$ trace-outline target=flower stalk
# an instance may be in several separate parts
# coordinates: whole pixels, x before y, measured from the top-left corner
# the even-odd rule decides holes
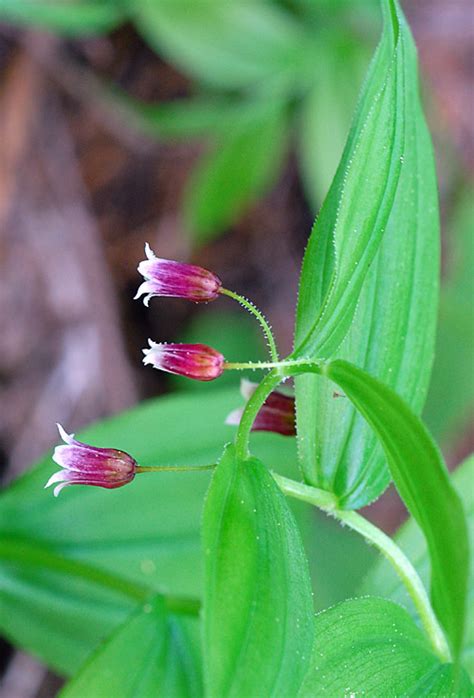
[[[272,362],[276,362],[279,360],[279,356],[275,340],[270,326],[265,317],[252,302],[248,300],[244,297],[232,291],[222,287],[219,291],[220,294],[228,297],[236,301],[256,318],[261,327],[267,342]]]
[[[216,466],[215,464],[205,464],[207,465],[184,466],[167,465],[147,466],[137,466],[136,471],[137,474],[141,473],[156,472],[182,472],[205,471],[213,470]]]

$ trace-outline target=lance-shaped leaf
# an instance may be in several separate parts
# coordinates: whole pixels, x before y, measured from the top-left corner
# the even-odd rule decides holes
[[[12,484],[0,497],[0,631],[14,643],[37,655],[47,664],[63,674],[71,674],[79,668],[90,652],[124,620],[136,604],[155,592],[197,598],[202,591],[200,524],[203,501],[210,477],[208,473],[167,473],[139,475],[127,486],[113,490],[78,486],[67,488],[57,499],[43,486],[56,468],[49,454],[37,468]],[[217,463],[224,443],[233,435],[233,428],[224,424],[225,417],[235,405],[235,389],[216,390],[207,396],[204,410],[201,395],[175,396],[150,401],[128,412],[93,426],[79,435],[80,440],[99,446],[114,446],[134,455],[141,465]],[[266,433],[255,444],[256,453],[281,471],[296,460],[294,443]]]
[[[421,528],[426,538],[431,564],[431,594],[434,609],[449,638],[454,655],[459,655],[464,631],[468,565],[468,541],[466,521],[461,501],[450,481],[449,475],[439,450],[421,421],[398,395],[365,372],[345,361],[336,360],[323,366],[321,371],[342,389],[374,430],[383,446],[393,480],[408,509]]]
[[[418,698],[445,698],[450,695],[465,698],[471,696],[472,685],[466,673],[450,664],[442,664],[432,652],[426,640],[405,610],[394,603],[381,598],[368,597],[349,600],[319,614],[315,620],[315,638],[311,664],[298,698],[313,698],[317,696],[410,696]]]
[[[300,284],[295,335],[295,356],[317,356],[323,358],[331,356],[340,344],[350,326],[362,284],[379,245],[392,208],[401,168],[401,158],[404,152],[406,87],[405,82],[405,46],[400,29],[400,23],[393,0],[387,0],[384,4],[384,30],[381,42],[372,63],[339,167],[310,237],[303,263]]]
[[[247,103],[241,113],[235,113],[235,118],[228,120],[228,130],[224,133],[217,133],[213,149],[207,154],[197,166],[190,179],[185,202],[185,219],[190,230],[200,242],[206,241],[232,223],[245,207],[252,203],[269,188],[278,174],[286,143],[287,107],[283,102],[261,102]]]
[[[338,270],[340,265],[336,260],[334,287],[347,282],[348,298],[358,296],[358,304],[350,329],[335,354],[363,368],[402,395],[416,413],[420,412],[425,399],[433,357],[438,287],[439,247],[439,231],[435,174],[430,140],[419,102],[415,48],[408,28],[400,11],[396,9],[398,20],[398,40],[394,55],[400,55],[400,59],[391,69],[400,71],[404,93],[403,100],[392,105],[395,118],[404,124],[402,143],[403,164],[395,197],[385,223],[382,241],[365,279],[360,295],[352,291],[355,281],[351,276],[350,261],[359,276],[362,260],[355,255],[348,259],[349,273],[345,282]],[[297,380],[298,429],[301,460],[306,479],[314,485],[334,492],[339,496],[342,507],[357,508],[375,499],[390,481],[383,453],[374,434],[345,398],[335,397],[332,388],[312,376],[305,376]],[[318,221],[303,266],[301,296],[297,327],[297,338],[311,311],[311,301],[303,289],[312,272],[321,283],[325,280],[325,270],[320,268],[316,255],[322,228]],[[361,168],[357,176],[366,183],[368,175],[377,179],[380,175],[378,161],[371,166]],[[356,237],[349,217],[343,231],[349,244],[341,253],[341,260],[351,248],[350,240]],[[324,310],[315,327],[315,342],[326,335],[323,327],[328,310]],[[357,199],[358,216],[370,215],[367,199]],[[344,317],[337,313],[325,322],[340,322],[344,328]],[[370,247],[378,233],[375,228],[369,231]],[[317,345],[311,351],[323,353],[325,348]],[[316,293],[313,312],[317,311],[319,297]],[[341,177],[338,172],[333,188]],[[374,80],[372,72],[367,85]]]
[[[64,2],[64,0],[15,0],[0,0],[0,20],[36,26],[66,35],[88,34],[106,32],[124,19],[124,10],[116,0],[78,0],[74,2]]]
[[[61,698],[104,698],[108,696],[119,696],[123,698],[196,698],[202,694],[200,672],[192,646],[179,619],[168,613],[161,597],[156,597],[135,611],[90,658],[76,676],[60,693]]]
[[[308,567],[297,527],[285,500],[265,466],[255,458],[242,461],[238,459],[233,446],[228,446],[214,474],[205,506],[202,532],[205,561],[204,632],[205,682],[209,698],[224,698],[228,696],[269,696],[285,698],[296,695],[308,664],[314,626],[314,616]]]
[[[466,626],[466,632],[461,660],[474,681],[474,502],[474,456],[471,456],[459,466],[453,474],[452,481],[463,503],[467,518],[470,542],[470,566]],[[394,601],[405,606],[416,621],[417,615],[412,603],[406,592],[405,588],[391,566],[384,559],[380,559],[366,579],[362,588],[363,593],[376,594],[381,594]],[[399,531],[395,537],[397,543],[413,562],[417,571],[425,583],[429,583],[429,557],[426,542],[414,520],[410,519]]]

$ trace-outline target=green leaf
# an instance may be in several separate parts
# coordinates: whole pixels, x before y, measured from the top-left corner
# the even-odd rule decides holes
[[[466,626],[466,632],[461,660],[468,670],[474,681],[474,508],[474,455],[461,464],[453,474],[452,481],[462,500],[467,517],[470,542],[470,564]],[[380,559],[366,579],[363,586],[364,593],[383,594],[392,600],[406,607],[416,620],[417,615],[404,587],[390,565],[385,560]],[[413,562],[418,572],[425,583],[429,582],[429,559],[425,540],[414,520],[410,519],[399,531],[395,537],[396,542]]]
[[[200,675],[192,649],[179,619],[168,614],[162,598],[157,597],[139,608],[90,658],[78,674],[60,693],[61,698],[107,698],[107,696],[118,696],[122,698],[147,698],[151,696],[167,698],[193,698],[202,695]]]
[[[473,228],[474,214],[474,189],[469,185],[461,192],[447,229],[446,243],[447,247],[446,277],[442,282],[435,358],[433,374],[424,415],[428,425],[438,439],[444,444],[453,440],[459,430],[463,428],[474,410],[474,372],[466,369],[472,362],[472,348],[474,344],[474,314],[471,309],[474,296],[474,278],[473,274],[474,262]]]
[[[202,587],[199,529],[203,502],[209,479],[206,473],[169,473],[140,475],[128,486],[114,490],[77,486],[67,488],[56,500],[44,484],[57,467],[48,455],[37,468],[14,483],[0,497],[0,629],[14,643],[37,655],[61,673],[69,674],[78,669],[92,649],[123,621],[135,605],[153,591],[173,595],[200,596]],[[133,454],[142,465],[161,464],[201,464],[217,462],[224,443],[232,437],[234,429],[224,424],[225,417],[239,402],[237,386],[233,390],[216,391],[206,396],[205,409],[200,394],[161,398],[87,429],[79,438],[98,446],[113,446]],[[277,469],[287,470],[296,460],[294,440],[261,433],[254,443],[255,452]]]
[[[385,18],[382,40],[371,66],[341,161],[327,197],[311,234],[302,266],[295,333],[295,356],[328,358],[341,343],[351,323],[361,286],[378,247],[392,207],[400,174],[405,132],[405,44],[392,0],[384,2]]]
[[[340,263],[336,265],[334,287],[342,284],[341,294],[347,293],[347,301],[358,301],[353,318],[349,306],[343,305],[353,321],[344,340],[334,352],[336,356],[350,361],[391,387],[404,398],[416,413],[420,413],[426,395],[433,356],[438,286],[439,232],[436,183],[430,139],[419,103],[415,49],[406,23],[400,14],[398,41],[395,56],[400,55],[400,81],[404,86],[404,95],[392,104],[393,117],[405,125],[402,141],[403,164],[395,197],[383,224],[385,231],[362,287],[352,276],[352,269],[357,274],[365,262],[355,254],[351,255],[354,220],[370,215],[375,198],[362,199],[353,193],[350,203],[355,204],[355,213],[345,219],[340,240]],[[389,481],[389,474],[382,450],[373,432],[345,398],[334,397],[333,389],[313,376],[303,376],[296,384],[300,457],[307,482],[336,493],[343,508],[358,508],[369,503],[382,493]],[[328,224],[327,212],[344,171],[340,169],[312,236],[303,267],[297,333],[298,339],[301,321],[305,327],[311,315],[311,300],[304,288],[309,279],[318,299],[318,292],[314,284],[327,283],[321,246],[325,234],[323,226]],[[315,356],[324,351],[324,346],[318,346],[319,338],[325,336],[324,323],[346,323],[338,311],[332,316],[328,302],[315,327]],[[368,172],[376,179],[380,176],[381,161],[374,161],[373,165],[349,170],[348,181],[361,180],[368,187],[372,179],[365,179]],[[378,58],[366,85],[367,91],[378,76]],[[370,247],[377,230],[368,229]],[[351,135],[348,147],[353,148],[358,141]],[[373,143],[366,143],[370,153]],[[347,274],[344,278],[344,258]]]
[[[421,421],[398,395],[362,370],[344,361],[336,360],[323,366],[323,373],[341,388],[374,430],[382,444],[394,482],[406,506],[418,523],[426,538],[431,560],[431,594],[434,609],[448,636],[455,656],[459,653],[463,635],[468,565],[468,542],[465,516],[461,502],[449,479],[449,475],[439,450]]]
[[[301,65],[307,65],[311,43],[303,29],[289,13],[271,3],[255,0],[251,2],[208,2],[189,0],[174,2],[167,0],[137,0],[134,5],[136,23],[145,38],[158,53],[163,54],[175,65],[187,74],[208,85],[227,90],[255,87],[268,91],[283,88],[293,91],[297,89]]]
[[[108,31],[124,19],[124,12],[120,2],[116,0],[98,0],[94,1],[82,0],[0,0],[0,20],[21,24],[33,25],[66,35],[100,33]]]
[[[357,94],[357,86],[362,82],[368,61],[366,48],[354,40],[341,41],[340,28],[336,35],[325,41],[324,35],[320,35],[318,41],[320,53],[314,85],[304,98],[301,106],[297,139],[298,155],[305,192],[314,212],[318,210],[331,184],[344,148],[351,121],[351,114],[356,104]],[[347,79],[347,67],[350,65],[351,79]]]
[[[351,695],[372,698],[386,697],[441,698],[452,696],[470,698],[472,685],[464,671],[458,672],[452,665],[442,664],[431,652],[427,642],[406,611],[398,605],[381,598],[366,597],[348,600],[316,616],[315,623],[316,630],[311,664],[298,698],[312,698],[322,696],[337,698]]]
[[[205,679],[209,697],[223,698],[227,696],[270,696],[286,698],[297,693],[307,667],[313,632],[313,609],[309,572],[298,529],[284,498],[264,465],[254,458],[239,462],[233,446],[228,446],[214,474],[206,501],[203,519],[203,547],[205,558],[204,634]]]
[[[245,207],[252,203],[268,189],[278,175],[286,143],[286,108],[282,103],[256,102],[250,105],[252,110],[244,112],[244,118],[237,118],[233,124],[228,123],[228,133],[218,135],[214,149],[203,158],[194,171],[189,182],[185,203],[185,219],[189,229],[199,242],[206,242],[232,223]]]

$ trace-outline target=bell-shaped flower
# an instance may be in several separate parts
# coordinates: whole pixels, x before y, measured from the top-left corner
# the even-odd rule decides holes
[[[106,488],[116,488],[129,483],[135,476],[137,465],[136,461],[125,452],[115,449],[94,447],[80,442],[74,439],[74,434],[67,434],[62,426],[58,424],[59,432],[65,443],[56,447],[52,459],[63,469],[51,476],[45,487],[55,484],[54,493],[56,497],[64,487],[75,484],[90,485]]]
[[[207,302],[216,299],[222,287],[220,279],[213,273],[201,267],[156,257],[148,243],[145,244],[145,251],[147,258],[138,265],[138,271],[145,279],[138,289],[135,299],[145,295],[144,304],[148,306],[150,299],[156,296],[182,298],[197,302]]]
[[[296,436],[296,425],[295,402],[295,398],[277,390],[273,390],[269,395],[259,411],[252,425],[252,431],[268,431],[277,433],[284,436]],[[255,391],[257,384],[244,379],[241,382],[241,394],[247,401]],[[233,425],[239,425],[243,412],[243,408],[238,408],[230,413],[226,420],[226,424]]]
[[[143,363],[151,365],[155,368],[171,373],[202,381],[209,381],[219,377],[223,373],[225,361],[223,355],[215,349],[203,344],[186,344],[158,343],[148,340],[151,347],[143,350],[144,356]]]

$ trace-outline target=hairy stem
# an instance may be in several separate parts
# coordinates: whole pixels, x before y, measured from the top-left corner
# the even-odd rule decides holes
[[[244,459],[248,458],[249,454],[249,441],[251,429],[258,412],[268,396],[277,385],[285,378],[276,368],[268,373],[258,386],[255,391],[246,404],[241,418],[235,441],[236,451],[239,458]]]
[[[318,363],[307,359],[297,359],[295,360],[282,360],[266,362],[259,361],[257,362],[226,362],[225,366],[226,370],[250,370],[279,369],[282,376],[291,374],[285,372],[288,371],[301,369],[310,370]]]
[[[157,472],[179,472],[202,471],[211,470],[215,468],[215,464],[205,464],[207,465],[187,466],[176,466],[172,465],[156,466],[136,466],[136,473]]]
[[[272,473],[275,480],[283,493],[316,506],[363,536],[368,543],[374,545],[388,561],[392,566],[404,585],[414,604],[424,629],[435,653],[444,662],[449,662],[451,658],[450,650],[443,631],[433,611],[428,595],[418,574],[410,561],[403,552],[390,537],[355,511],[337,509],[337,499],[333,494],[289,479],[276,474]]]
[[[263,314],[253,303],[242,296],[230,290],[223,288],[221,288],[219,293],[235,300],[258,320],[266,339],[272,361],[276,363],[279,359],[278,351],[275,340],[269,324]]]

